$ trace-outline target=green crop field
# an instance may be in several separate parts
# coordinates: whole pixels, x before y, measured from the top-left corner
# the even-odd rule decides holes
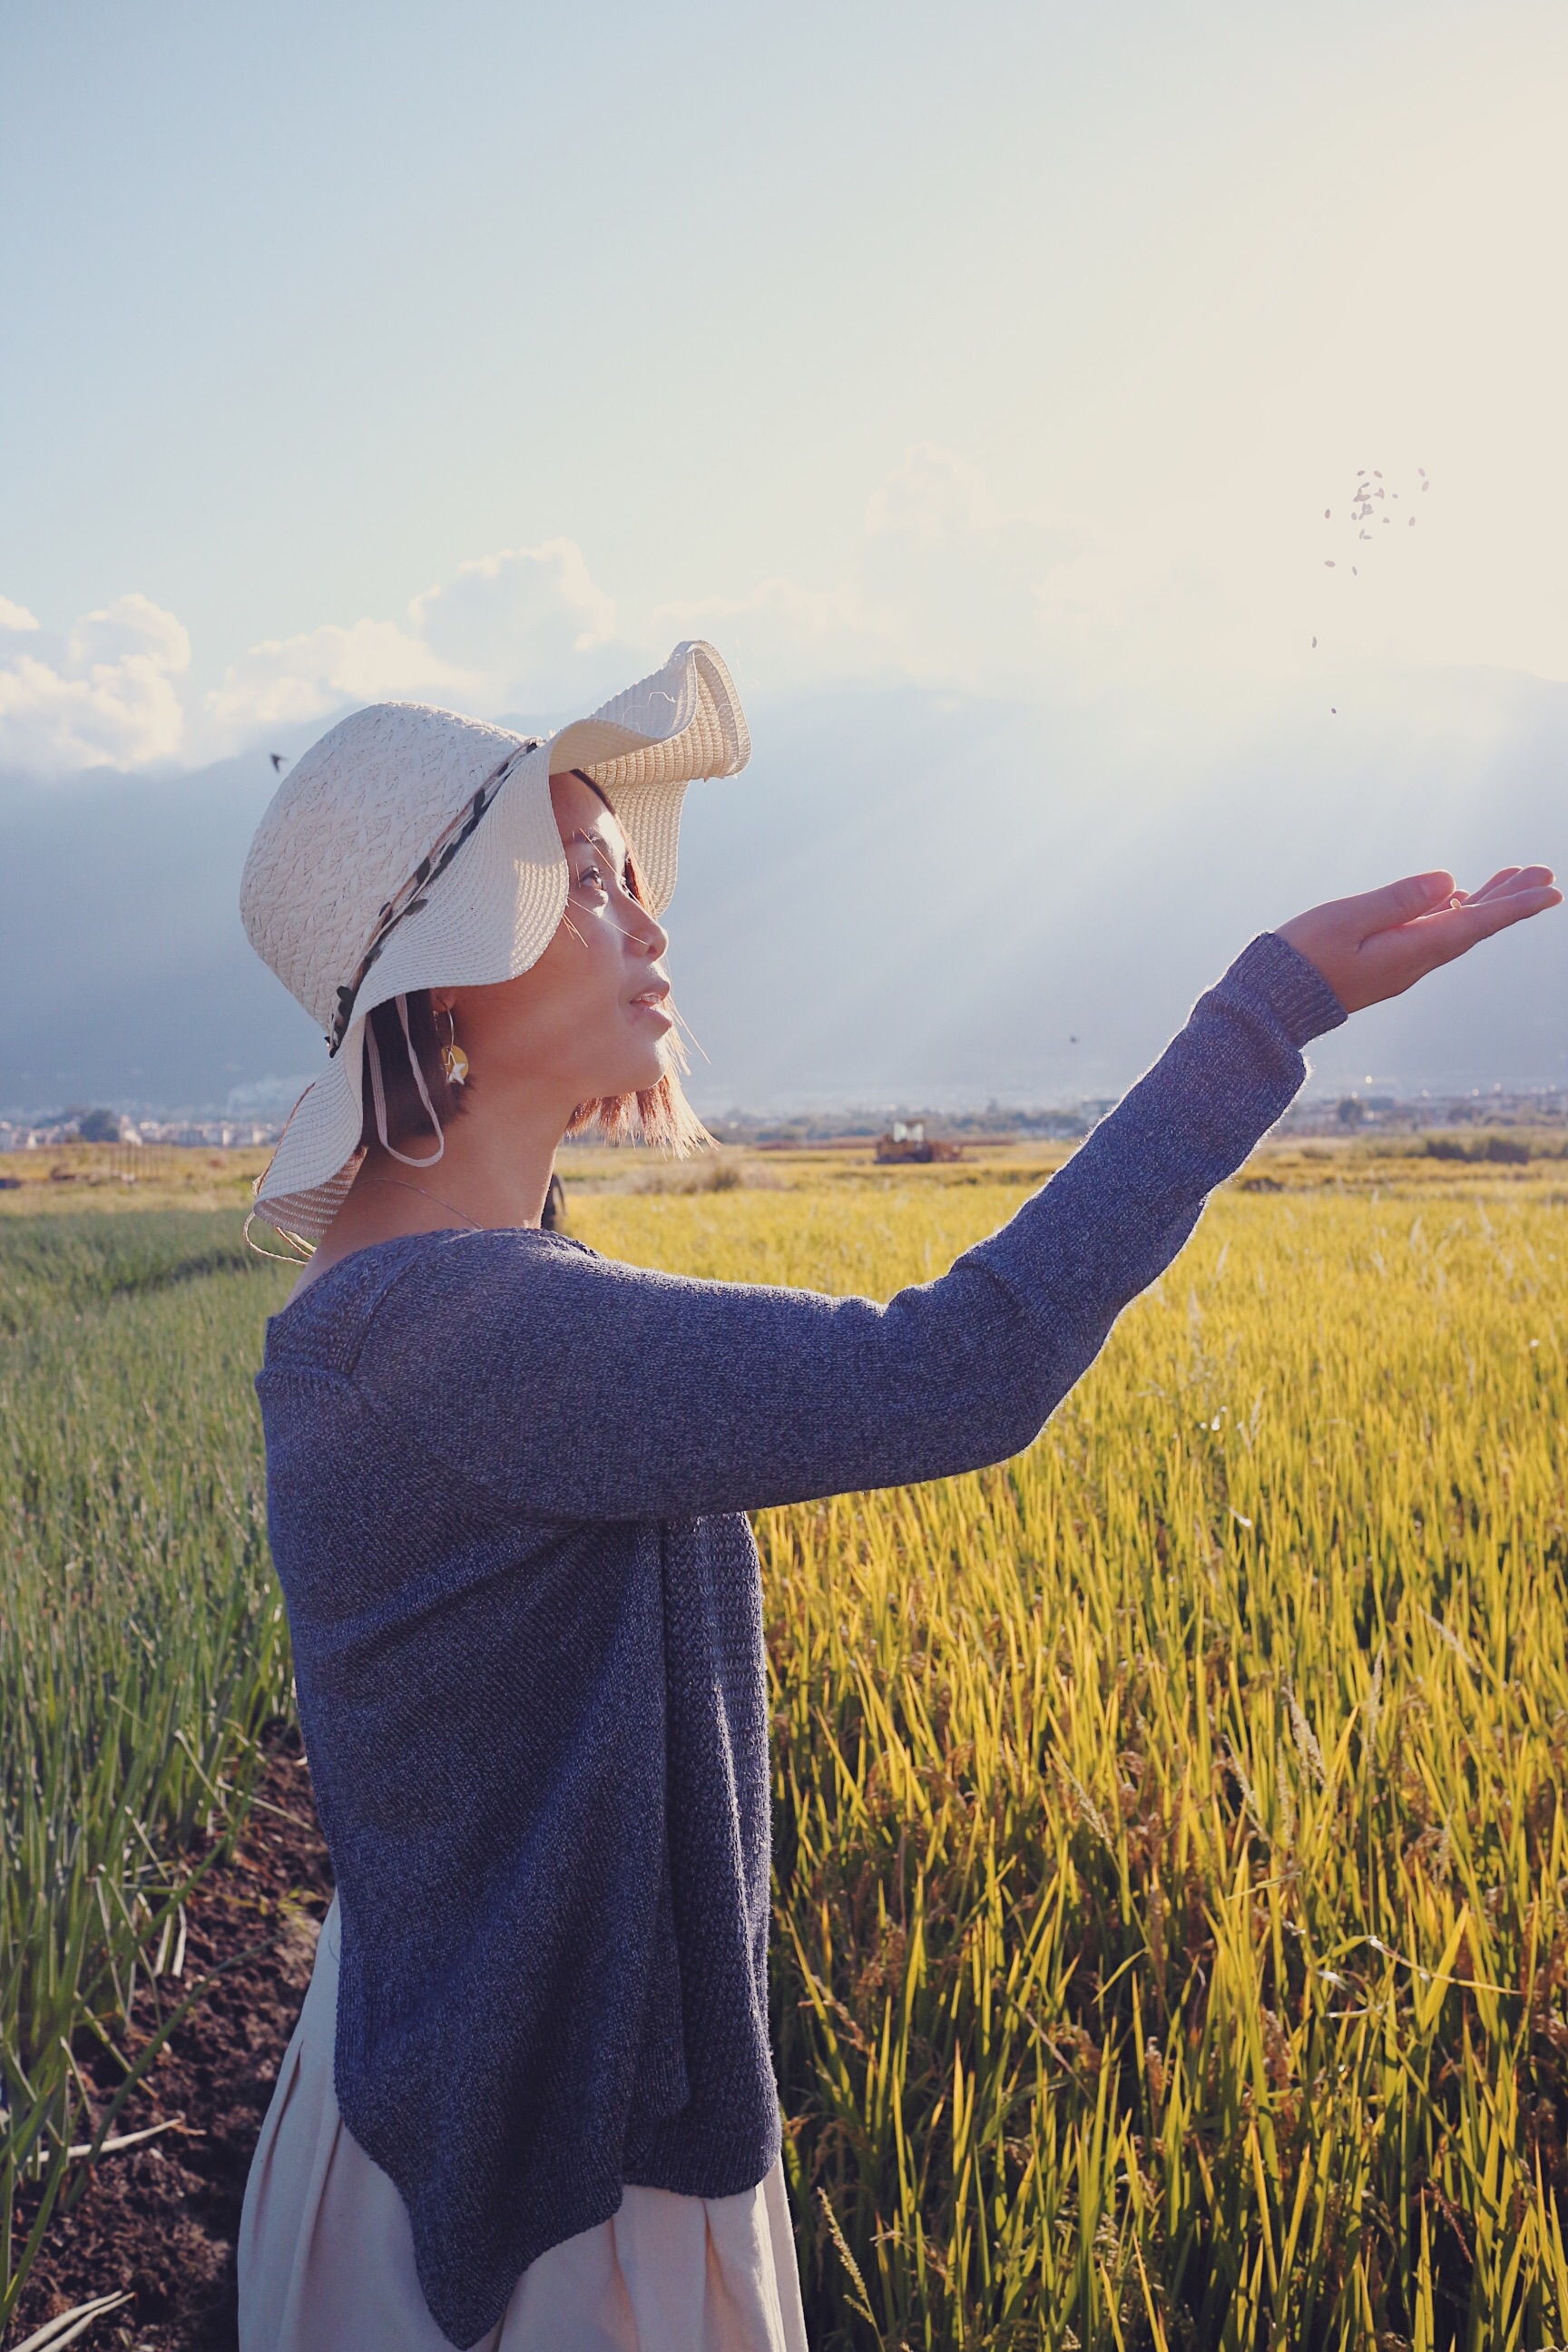
[[[1568,1749],[1568,1172],[1559,1161],[1487,1170],[1350,1152],[1276,1154],[1216,1201],[1194,1241],[1026,1456],[974,1477],[761,1516],[775,1731],[775,2035],[814,2347],[1548,2347],[1568,2337],[1568,1833],[1561,1801]],[[71,2053],[174,2011],[184,1857],[196,1832],[237,1818],[260,1726],[289,1706],[287,1642],[265,1549],[259,1438],[247,1380],[287,1275],[243,1260],[232,1210],[60,1213],[0,1215],[0,1688],[5,1796],[0,1971],[6,2188],[77,2179],[83,2123]],[[884,1172],[805,1158],[749,1166],[733,1190],[593,1190],[605,1168],[584,1160],[573,1226],[595,1247],[674,1269],[877,1292],[931,1276],[1014,1208],[1040,1166]],[[28,2255],[20,2237],[3,2248],[11,2297]]]
[[[233,1213],[0,1217],[0,2049],[6,2107],[0,2147],[0,2321],[16,2300],[32,2248],[10,2229],[16,2187],[42,2182],[45,2221],[55,2191],[76,2187],[67,2150],[91,2136],[71,2059],[86,2039],[117,2041],[129,2017],[145,2032],[182,1999],[184,1856],[196,1832],[226,1822],[245,1783],[258,1726],[290,1703],[289,1645],[266,1544],[262,1449],[249,1382],[265,1315],[287,1286],[240,1247]]]

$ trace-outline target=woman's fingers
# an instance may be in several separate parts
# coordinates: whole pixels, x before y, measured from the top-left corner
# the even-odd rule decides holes
[[[1465,903],[1476,903],[1483,899],[1500,887],[1523,870],[1516,866],[1510,866],[1500,870],[1477,890],[1461,894]]]
[[[1541,865],[1507,868],[1472,897],[1478,901],[1510,896],[1536,887],[1554,886],[1554,877],[1551,868]]]
[[[1403,992],[1428,971],[1465,953],[1483,939],[1562,902],[1551,869],[1541,865],[1500,869],[1479,890],[1468,896],[1456,890],[1451,874],[1440,870],[1405,877],[1384,888],[1316,908],[1282,927],[1279,934],[1314,964],[1349,1012]]]
[[[1417,950],[1417,967],[1413,979],[1425,971],[1451,961],[1502,929],[1560,903],[1562,895],[1548,877],[1545,881],[1473,899],[1429,917],[1413,929],[1421,935],[1411,942]]]

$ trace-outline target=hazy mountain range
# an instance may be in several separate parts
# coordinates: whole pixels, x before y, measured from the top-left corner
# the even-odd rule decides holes
[[[1429,865],[1451,865],[1468,880],[1532,856],[1568,868],[1568,688],[1500,673],[1426,672],[1342,683],[1337,713],[1320,689],[1261,697],[1219,733],[1169,696],[1052,709],[897,687],[799,697],[754,708],[755,758],[741,780],[691,788],[671,929],[677,996],[705,1051],[691,1090],[709,1111],[868,1103],[1067,1102],[1120,1092],[1179,1023],[1190,1000],[1250,934],[1318,899]],[[195,773],[0,779],[0,981],[8,1012],[0,1055],[0,1109],[39,1111],[73,1100],[140,1109],[283,1108],[322,1058],[320,1037],[247,948],[235,906],[248,837],[276,783],[265,748]],[[1568,914],[1556,914],[1321,1044],[1314,1057],[1321,1088],[1376,1082],[1407,1092],[1568,1083]],[[320,727],[267,746],[296,755]]]

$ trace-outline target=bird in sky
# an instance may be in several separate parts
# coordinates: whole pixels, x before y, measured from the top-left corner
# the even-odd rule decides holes
[[[280,772],[281,768],[284,763],[284,756],[272,751],[269,756],[275,773]]]

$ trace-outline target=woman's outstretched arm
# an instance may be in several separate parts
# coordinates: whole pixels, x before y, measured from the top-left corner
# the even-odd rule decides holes
[[[1444,874],[1321,908],[1254,940],[1194,1011],[1162,1057],[1040,1193],[936,1282],[902,1291],[887,1304],[642,1272],[533,1233],[488,1231],[416,1243],[374,1312],[353,1376],[369,1408],[506,1507],[561,1517],[685,1517],[949,1475],[1004,1458],[1026,1446],[1098,1353],[1121,1309],[1167,1265],[1191,1233],[1209,1192],[1232,1173],[1288,1106],[1306,1074],[1300,1049],[1358,1006],[1397,992],[1491,931],[1557,899],[1543,869],[1513,869],[1463,903]]]

